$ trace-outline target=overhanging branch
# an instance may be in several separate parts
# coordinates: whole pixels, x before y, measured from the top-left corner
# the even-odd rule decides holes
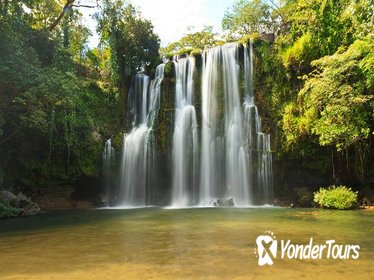
[[[48,28],[49,31],[51,31],[58,25],[68,9],[72,6],[75,1],[76,0],[67,0],[60,14],[56,19]]]
[[[96,5],[88,5],[74,4],[75,0],[66,0],[66,2],[61,12],[54,22],[48,27],[48,30],[51,31],[59,24],[62,19],[69,8],[74,7],[75,7],[94,8],[99,7],[98,1],[96,1]]]

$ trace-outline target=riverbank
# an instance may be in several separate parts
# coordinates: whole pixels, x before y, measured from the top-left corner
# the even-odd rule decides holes
[[[72,192],[68,191],[55,190],[30,197],[25,196],[22,192],[18,193],[17,195],[8,191],[0,190],[0,219],[9,218],[29,216],[41,213],[50,212],[58,210],[77,210],[92,209],[102,207],[104,203],[102,198],[98,196],[88,197],[87,198],[80,196],[78,199]],[[290,195],[290,193],[274,198],[272,205],[277,207],[286,208],[294,208],[298,209],[307,208],[320,208],[317,204],[313,202],[313,192],[307,188],[297,188]],[[373,191],[370,187],[361,192],[358,205],[352,209],[372,211],[374,210],[374,202]]]

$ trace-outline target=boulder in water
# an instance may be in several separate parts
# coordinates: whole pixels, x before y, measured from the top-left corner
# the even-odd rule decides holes
[[[5,204],[3,205],[8,205],[12,207],[18,208],[19,207],[20,199],[12,193],[8,191],[5,190],[1,190],[0,193],[0,203]]]
[[[224,206],[233,207],[235,206],[234,199],[231,197],[227,198],[224,202]]]
[[[19,207],[22,208],[26,206],[30,203],[31,203],[31,198],[27,197],[22,193],[20,192],[17,196],[19,199]]]
[[[31,198],[25,196],[24,194],[20,193],[17,196],[12,193],[8,191],[2,190],[0,193],[0,218],[7,218],[21,216],[27,216],[34,215],[40,212],[40,207],[36,203],[31,201]]]
[[[35,202],[31,202],[28,204],[24,207],[23,206],[23,211],[22,215],[25,216],[29,216],[38,214],[40,211],[40,207]]]

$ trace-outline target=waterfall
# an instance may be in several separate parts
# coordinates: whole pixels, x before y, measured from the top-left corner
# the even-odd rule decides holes
[[[232,197],[236,204],[242,206],[249,205],[251,201],[249,173],[250,172],[246,138],[244,134],[243,119],[241,96],[239,88],[239,78],[238,49],[237,44],[227,44],[221,47],[216,47],[205,52],[203,60],[202,95],[202,141],[201,172],[200,205],[209,205],[212,200],[216,200],[223,197]]]
[[[260,190],[260,200],[266,204],[271,204],[272,192],[272,157],[270,143],[270,135],[263,133],[258,133],[257,145],[258,149],[258,182]]]
[[[111,139],[108,139],[105,144],[103,154],[103,164],[104,186],[104,193],[105,197],[104,200],[105,206],[109,206],[110,199],[110,195],[112,191],[113,178],[112,177],[112,171],[114,163],[115,157],[115,151],[111,143]]]
[[[262,121],[255,103],[253,80],[254,75],[253,66],[254,62],[253,61],[254,57],[253,50],[253,42],[251,38],[249,48],[244,45],[244,65],[245,87],[244,116],[245,133],[249,147],[249,151],[248,151],[250,162],[254,165],[256,155],[257,157],[257,175],[252,176],[252,172],[250,173],[252,182],[257,185],[258,191],[257,200],[258,202],[270,204],[272,197],[272,158],[270,142],[270,135],[262,132]]]
[[[165,90],[161,106],[161,85],[164,78],[165,63],[156,68],[155,78],[151,81],[147,75],[139,73],[135,75],[128,97],[129,112],[132,123],[131,131],[124,134],[122,156],[119,193],[118,198],[120,205],[127,207],[151,205],[152,197],[159,197],[157,202],[168,203],[173,207],[224,205],[247,206],[255,204],[271,203],[272,193],[272,157],[270,135],[263,132],[261,116],[255,102],[254,79],[254,54],[252,40],[249,45],[239,46],[236,42],[204,50],[201,61],[194,57],[176,58],[167,65],[175,68],[175,77],[168,66],[165,82]],[[157,134],[152,131],[160,108],[162,113],[157,121]],[[159,169],[164,178],[158,182],[156,176]],[[174,129],[168,129],[173,117]],[[167,197],[169,187],[171,196],[170,202]],[[202,70],[201,80],[198,74],[198,68]],[[200,87],[195,86],[201,81]]]
[[[150,187],[155,166],[154,145],[152,130],[153,123],[158,111],[160,102],[161,82],[163,78],[164,70],[164,63],[157,67],[154,80],[149,83],[149,77],[144,74],[136,74],[134,82],[129,94],[129,102],[130,110],[133,114],[133,127],[130,133],[124,133],[120,182],[119,201],[121,205],[126,207],[141,206],[145,206],[150,204]]]
[[[197,145],[198,145],[196,112],[193,103],[194,94],[193,79],[195,68],[195,57],[189,57],[180,59],[174,62],[176,79],[175,94],[175,121],[173,139],[173,148],[172,152],[173,170],[172,205],[172,207],[183,207],[197,203],[196,185],[195,181],[197,177]]]
[[[255,102],[253,83],[253,47],[251,42],[249,47],[243,46],[243,62],[244,90],[241,90],[240,78],[241,70],[239,58],[239,48],[237,44],[228,44],[205,51],[203,55],[202,98],[202,129],[201,162],[200,205],[210,205],[219,199],[231,197],[237,206],[246,206],[254,203],[254,184],[258,185],[262,196],[260,200],[269,203],[272,185],[271,178],[271,162],[270,135],[262,133],[261,120]],[[257,160],[257,166],[255,166],[255,156]]]

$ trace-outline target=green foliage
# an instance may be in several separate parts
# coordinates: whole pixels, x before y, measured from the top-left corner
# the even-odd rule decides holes
[[[237,38],[246,35],[256,32],[260,33],[263,32],[273,32],[276,25],[276,21],[272,21],[270,7],[261,0],[238,0],[230,9],[226,10],[224,17],[222,21],[222,26],[223,30],[228,32],[229,37]]]
[[[373,95],[367,85],[371,83],[371,71],[367,71],[367,64],[364,62],[371,59],[374,48],[374,41],[371,37],[364,40],[357,40],[346,50],[341,50],[331,56],[327,56],[311,63],[318,69],[305,78],[306,81],[298,96],[298,107],[292,104],[287,105],[283,121],[283,128],[290,142],[296,141],[298,137],[306,134],[315,135],[319,138],[319,142],[321,146],[331,145],[335,145],[338,150],[344,149],[369,137],[373,118]]]
[[[72,183],[82,176],[98,176],[100,169],[102,140],[99,132],[108,137],[116,130],[119,124],[120,108],[118,104],[118,95],[105,74],[107,59],[107,51],[98,51],[96,65],[86,58],[87,29],[82,26],[80,14],[76,11],[67,12],[60,25],[50,32],[43,29],[55,18],[51,15],[48,23],[39,22],[43,12],[53,2],[45,2],[43,6],[41,1],[5,1],[9,4],[4,8],[4,2],[0,3],[0,54],[0,164],[2,172],[1,182],[8,187],[26,187],[31,190],[63,183]],[[30,14],[25,13],[22,3],[31,9]]]
[[[212,26],[206,26],[200,31],[196,32],[192,32],[192,26],[188,30],[189,32],[178,41],[170,44],[163,48],[160,48],[160,56],[171,57],[174,55],[178,55],[187,53],[191,53],[192,55],[196,55],[201,53],[204,48],[208,47],[212,47],[216,45],[219,41],[215,39],[215,34],[211,31],[213,30]]]
[[[353,192],[351,189],[344,186],[332,186],[327,189],[325,188],[321,188],[316,192],[314,194],[314,202],[318,203],[319,205],[323,207],[343,210],[345,209],[349,209],[353,207],[357,204],[357,192]]]
[[[81,176],[96,176],[99,171],[102,142],[113,135],[117,148],[121,145],[123,124],[126,120],[127,91],[131,77],[136,71],[145,71],[150,74],[160,61],[159,54],[168,58],[181,54],[199,55],[205,48],[223,44],[209,26],[195,33],[190,27],[185,37],[159,50],[159,40],[150,21],[144,19],[128,1],[103,0],[96,18],[101,42],[100,47],[89,50],[86,43],[90,32],[83,24],[79,8],[71,6],[65,10],[63,18],[53,30],[47,30],[61,12],[65,1],[46,0],[8,0],[0,2],[0,158],[1,182],[9,187],[19,185],[37,189],[45,185],[76,182]],[[222,24],[228,41],[240,39],[239,44],[247,43],[250,36],[254,41],[256,102],[262,117],[264,130],[271,132],[278,156],[319,160],[305,162],[320,162],[330,149],[337,159],[344,153],[347,162],[360,167],[361,179],[364,173],[362,169],[372,167],[372,160],[366,160],[373,150],[373,132],[374,48],[373,39],[374,21],[373,0],[307,0],[281,1],[282,5],[277,8],[273,2],[238,0],[234,6],[226,11]],[[170,90],[174,89],[172,77],[173,63],[165,66],[165,78],[169,83]],[[262,32],[275,32],[276,42],[267,42],[260,39]],[[162,146],[166,147],[166,127],[161,127],[158,133],[162,134]],[[325,171],[332,168],[326,165],[315,167]],[[169,111],[160,113],[160,118],[168,118]]]
[[[10,206],[6,204],[0,203],[0,219],[14,217],[18,216],[22,213],[23,209],[19,208],[17,208]]]
[[[159,62],[158,56],[159,42],[159,37],[154,33],[152,23],[148,20],[142,18],[134,7],[130,4],[126,5],[123,1],[117,0],[103,0],[103,9],[96,17],[98,21],[98,31],[101,36],[101,40],[104,45],[110,47],[110,65],[114,79],[119,82],[121,87],[132,75],[138,71],[144,70],[148,71],[156,67]]]
[[[310,68],[310,63],[313,59],[317,57],[317,46],[315,46],[310,33],[306,33],[297,39],[295,43],[285,51],[282,55],[282,60],[284,65],[286,69],[293,69],[297,71],[301,69]]]
[[[297,160],[305,159],[303,165],[314,160],[334,163],[335,167],[328,164],[320,170],[321,174],[328,170],[334,170],[338,178],[363,178],[372,172],[372,159],[373,143],[371,139],[374,131],[373,78],[374,69],[373,46],[373,0],[347,1],[298,0],[282,2],[285,3],[273,11],[280,16],[279,27],[274,45],[260,40],[254,40],[256,101],[262,116],[265,129],[270,126],[273,141],[278,157]]]

